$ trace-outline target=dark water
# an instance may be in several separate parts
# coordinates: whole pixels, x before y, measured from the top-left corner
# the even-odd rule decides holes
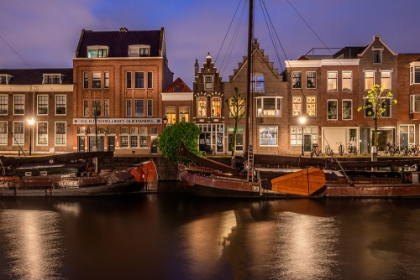
[[[172,194],[151,194],[128,197],[86,198],[0,198],[0,279],[420,279],[420,200],[397,199],[393,200],[344,199],[322,200],[269,200],[263,201],[200,199],[186,195]]]

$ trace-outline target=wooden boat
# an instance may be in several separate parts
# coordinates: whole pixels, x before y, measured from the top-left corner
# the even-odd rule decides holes
[[[2,163],[0,173],[0,196],[80,196],[103,195],[111,195],[133,193],[139,192],[149,184],[149,179],[152,175],[137,179],[133,173],[137,174],[144,169],[146,173],[156,172],[153,161],[146,162],[133,166],[110,164],[101,166],[101,168],[96,168],[90,164],[90,157],[94,155],[93,162],[100,154],[83,153],[82,159],[65,162],[61,159],[66,159],[73,158],[78,155],[64,155],[52,157],[42,157],[32,158],[25,160],[1,157]],[[17,164],[17,166],[5,166],[4,162]]]

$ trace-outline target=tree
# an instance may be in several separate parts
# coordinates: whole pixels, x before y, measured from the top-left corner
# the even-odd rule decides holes
[[[376,84],[367,92],[367,105],[361,106],[356,110],[360,111],[365,110],[368,116],[372,117],[374,122],[373,145],[377,148],[379,143],[378,142],[378,130],[377,132],[378,121],[386,111],[386,107],[387,103],[392,104],[397,104],[397,100],[393,98],[393,94],[390,92],[384,93],[384,89],[380,85]]]
[[[245,106],[246,105],[245,98],[239,93],[239,89],[235,86],[235,93],[232,98],[225,100],[229,109],[230,116],[233,117],[234,121],[234,128],[231,141],[230,140],[231,157],[233,158],[236,150],[236,146],[237,130],[239,121],[246,115]]]
[[[170,160],[175,164],[178,162],[178,158],[177,151],[182,140],[189,151],[197,155],[202,156],[205,154],[198,150],[197,139],[201,133],[201,129],[193,123],[185,122],[179,122],[164,129],[158,140],[158,147],[164,157]],[[189,161],[184,157],[180,158],[181,163],[186,163]]]

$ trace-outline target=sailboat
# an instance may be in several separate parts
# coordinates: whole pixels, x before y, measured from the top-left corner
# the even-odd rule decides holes
[[[254,157],[253,148],[250,142],[250,134],[252,121],[250,119],[252,114],[251,103],[253,99],[251,91],[251,68],[253,45],[253,1],[249,1],[248,51],[246,113],[247,119],[245,133],[245,147],[248,147],[245,158],[247,159],[247,167],[241,171],[236,170],[229,166],[217,164],[213,161],[203,158],[197,156],[192,153],[181,143],[178,153],[185,156],[194,162],[197,165],[185,165],[181,163],[178,164],[179,177],[188,191],[194,195],[212,197],[286,197],[295,195],[300,196],[310,196],[321,192],[326,183],[326,177],[324,172],[318,168],[312,167],[296,170],[285,169],[279,170],[275,173],[276,178],[270,178],[269,176],[261,177],[261,173],[254,168]]]

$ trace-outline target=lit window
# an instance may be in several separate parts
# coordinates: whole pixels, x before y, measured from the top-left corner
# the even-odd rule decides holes
[[[207,116],[206,111],[207,113],[207,98],[205,97],[197,97],[197,116],[200,117],[205,117]]]
[[[316,116],[316,97],[312,96],[308,96],[307,98],[306,96],[306,114],[309,116]]]
[[[245,111],[245,101],[244,99],[240,99],[232,98],[230,99],[229,100],[229,116],[232,117],[244,115]]]
[[[104,88],[107,89],[109,88],[109,72],[104,72]]]
[[[189,107],[187,106],[180,106],[179,109],[179,118],[180,122],[189,122]]]
[[[88,58],[104,58],[108,57],[109,47],[105,46],[88,46]]]
[[[219,97],[212,97],[211,100],[211,113],[212,117],[220,117],[221,115],[221,98]]]
[[[259,127],[259,142],[260,146],[277,146],[278,129],[277,126],[268,126],[266,127]]]
[[[336,72],[327,72],[327,90],[330,91],[337,91],[338,87],[337,85],[338,73]]]
[[[389,71],[381,71],[381,87],[386,90],[390,90],[391,88],[391,72]]]
[[[101,73],[99,72],[93,72],[92,75],[92,88],[101,88]]]
[[[363,89],[367,90],[371,89],[374,85],[374,71],[366,71],[365,74],[365,88]]]
[[[257,109],[257,116],[259,117],[266,116],[277,117],[281,116],[281,98],[275,97],[258,97],[257,99],[256,97]]]
[[[300,116],[302,113],[302,97],[298,96],[293,96],[292,99],[292,112],[293,116]]]
[[[172,125],[176,123],[176,107],[174,106],[166,106],[165,109],[165,116],[167,117],[168,121],[167,125]]]
[[[342,90],[344,91],[351,92],[352,90],[352,71],[343,71],[342,74]]]
[[[40,145],[47,145],[48,143],[48,122],[38,122],[37,125],[37,144]]]

